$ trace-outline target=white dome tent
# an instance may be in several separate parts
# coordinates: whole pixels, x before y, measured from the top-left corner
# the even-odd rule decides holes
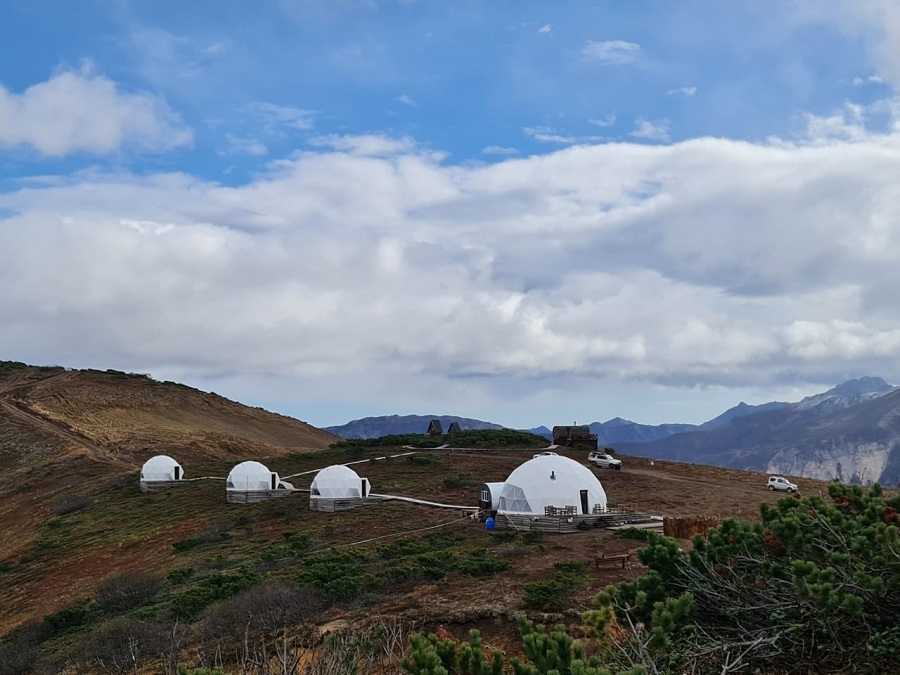
[[[162,490],[183,484],[184,470],[176,460],[166,455],[158,455],[149,459],[143,464],[140,474],[140,487],[143,492],[150,492]]]
[[[311,495],[326,498],[367,497],[370,491],[369,479],[362,478],[352,469],[343,465],[332,465],[318,472],[311,485]]]
[[[310,489],[310,509],[320,511],[332,511],[345,510],[381,501],[381,497],[375,498],[370,496],[371,487],[367,478],[362,478],[352,469],[344,465],[332,465],[318,472],[312,482]]]
[[[499,493],[498,514],[524,514],[544,516],[549,506],[559,509],[570,507],[570,513],[586,515],[606,512],[607,498],[600,482],[591,470],[576,461],[560,455],[540,455],[521,465],[511,473]]]
[[[289,496],[294,489],[293,485],[281,480],[276,472],[272,472],[262,463],[254,461],[245,461],[235,466],[229,474],[226,480],[226,496],[228,502],[244,503],[255,502],[278,497]]]

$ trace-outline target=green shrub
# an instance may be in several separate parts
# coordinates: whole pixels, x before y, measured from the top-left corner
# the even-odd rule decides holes
[[[527,583],[523,586],[524,594],[524,608],[550,612],[560,612],[570,606],[572,599],[576,593],[584,589],[587,584],[587,578],[585,574],[589,565],[583,561],[561,561],[554,564],[554,576],[552,580]]]
[[[32,672],[37,660],[40,646],[49,636],[49,630],[45,623],[38,621],[31,621],[17,627],[5,636],[0,644],[0,673],[7,674],[15,674]]]
[[[171,570],[166,576],[167,580],[174,584],[180,584],[191,578],[195,572],[194,568],[190,567],[182,567]]]
[[[124,572],[108,579],[100,586],[97,592],[97,605],[103,611],[113,613],[120,613],[137,607],[151,600],[158,592],[161,586],[161,582],[157,577],[137,570]]]
[[[57,500],[52,509],[54,514],[58,516],[68,515],[88,507],[92,504],[92,499],[86,496],[80,495],[68,495]]]
[[[234,574],[215,574],[202,580],[189,589],[175,596],[172,600],[172,608],[175,616],[185,619],[193,618],[205,608],[214,602],[228,598],[263,581],[261,576],[249,570],[243,570]]]
[[[410,464],[416,466],[434,466],[440,463],[438,459],[435,455],[418,453],[416,454],[406,456],[405,461]]]
[[[445,489],[458,489],[467,486],[475,485],[473,479],[472,481],[471,474],[462,474],[455,476],[446,476],[442,482]]]
[[[530,609],[548,612],[558,612],[567,608],[571,598],[571,592],[565,584],[556,579],[551,580],[531,582],[524,584],[524,600],[523,605],[526,609]]]
[[[302,585],[309,585],[323,590],[331,596],[337,598],[347,597],[357,592],[371,576],[369,568],[372,556],[364,549],[348,548],[321,554],[305,559],[303,569],[296,575],[296,581]]]
[[[588,564],[586,561],[578,560],[573,560],[569,561],[560,561],[553,564],[557,574],[561,574],[567,576],[575,576],[584,575],[588,568]]]
[[[451,553],[444,551],[433,551],[415,556],[415,562],[421,569],[424,577],[429,580],[434,581],[441,579],[454,567],[455,561],[454,557]]]
[[[536,544],[542,542],[544,538],[544,533],[541,531],[528,531],[523,534],[523,542],[527,544]]]
[[[634,539],[636,540],[647,541],[651,534],[651,530],[647,529],[632,527],[628,527],[614,532],[614,536],[620,538]]]
[[[44,624],[52,635],[61,634],[71,629],[83,626],[90,622],[96,615],[96,605],[89,599],[83,599],[74,605],[60,610],[54,613],[44,616]]]
[[[511,567],[509,562],[493,555],[489,553],[484,549],[475,549],[468,554],[459,558],[456,563],[456,568],[460,575],[471,577],[481,577],[490,576],[505,571]]]
[[[444,439],[440,437],[432,437],[422,434],[397,434],[365,439],[346,439],[333,444],[330,448],[341,449],[351,452],[358,452],[367,448],[390,447],[411,446],[417,448],[436,448],[444,443]]]
[[[496,543],[510,543],[516,540],[518,536],[518,532],[514,530],[498,530],[500,531],[495,531],[490,535]]]
[[[424,538],[407,537],[402,537],[389,544],[378,547],[377,552],[382,559],[389,560],[427,552],[431,548],[428,543]]]
[[[217,532],[203,533],[187,537],[173,543],[172,547],[175,551],[180,553],[210,544],[222,542],[228,540],[230,536],[228,532],[224,531]]]

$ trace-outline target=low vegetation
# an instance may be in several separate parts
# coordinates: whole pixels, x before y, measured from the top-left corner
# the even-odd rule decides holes
[[[99,551],[112,552],[117,565],[129,555],[133,567],[151,540],[159,551],[152,570],[112,573],[95,581],[92,592],[9,632],[0,642],[0,673],[55,672],[212,673],[375,673],[513,675],[600,675],[612,673],[893,672],[900,645],[900,565],[897,561],[900,498],[853,486],[831,485],[827,496],[789,497],[761,508],[757,522],[726,519],[688,544],[633,528],[602,539],[620,549],[646,546],[636,556],[647,569],[621,572],[633,579],[599,591],[598,573],[566,548],[585,534],[559,536],[537,532],[493,531],[421,508],[386,504],[342,514],[312,514],[303,499],[287,499],[223,510],[221,483],[199,482],[186,490],[140,495],[133,475],[128,481],[107,481],[83,492],[74,509],[55,493],[27,546],[1,563],[2,578],[11,589],[34,573]],[[442,619],[428,600],[454,593],[485,605],[496,587],[506,603],[492,618],[455,615],[456,621],[492,626],[519,611],[520,643],[502,651],[487,648],[477,630],[460,643],[443,634],[410,636],[400,624],[376,615],[379,608],[429,610],[432,626]],[[439,450],[362,465],[401,489],[415,485],[421,496],[475,497],[480,472],[471,467],[473,458],[504,453],[456,453],[462,462]],[[348,445],[316,454],[280,457],[283,475],[305,472],[333,461],[346,461]],[[352,620],[323,639],[316,624],[338,617]],[[353,451],[373,460],[393,453],[361,444]],[[531,455],[518,447],[507,456]],[[214,476],[222,466],[202,467]],[[491,447],[483,439],[473,447]]]
[[[453,436],[429,436],[422,434],[391,435],[368,439],[348,439],[337,442],[332,447],[343,449],[355,449],[381,447],[407,446],[424,449],[432,449],[447,444],[460,448],[527,448],[546,447],[548,442],[545,438],[530,433],[507,429],[497,430],[467,430]]]

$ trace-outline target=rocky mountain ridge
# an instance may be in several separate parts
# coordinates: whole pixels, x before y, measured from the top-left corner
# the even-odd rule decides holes
[[[845,382],[826,391],[792,403],[777,401],[754,405],[742,402],[701,425],[679,424],[644,425],[618,417],[589,425],[601,444],[614,447],[621,452],[655,458],[850,482],[900,484],[900,390],[877,377],[863,377]],[[492,423],[462,417],[396,416],[374,417],[343,425],[352,431],[372,437],[388,433],[422,433],[431,419],[452,420],[460,423],[461,428],[500,428]],[[526,431],[552,438],[550,427],[539,426]],[[329,431],[342,435],[339,427],[328,427]]]

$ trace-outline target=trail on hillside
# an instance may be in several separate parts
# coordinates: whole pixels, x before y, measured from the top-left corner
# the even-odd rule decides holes
[[[131,465],[115,455],[110,449],[101,447],[85,437],[64,428],[59,424],[42,416],[34,411],[23,409],[5,398],[12,392],[39,383],[44,384],[69,374],[64,372],[52,375],[41,379],[22,382],[22,378],[14,377],[0,386],[0,408],[11,416],[42,431],[62,438],[89,451],[93,459],[111,464],[131,467]]]

